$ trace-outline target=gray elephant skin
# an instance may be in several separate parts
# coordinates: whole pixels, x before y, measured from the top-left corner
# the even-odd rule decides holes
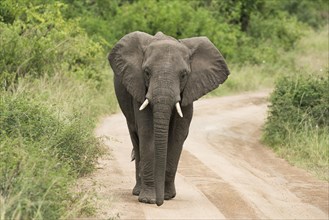
[[[160,32],[153,36],[143,32],[133,32],[126,35],[116,43],[108,57],[111,66],[114,73],[114,80],[115,90],[119,105],[125,117],[133,146],[136,174],[136,184],[132,191],[133,195],[138,195],[138,201],[145,203],[156,203],[159,207],[166,200],[174,198],[176,193],[174,181],[183,144],[187,137],[193,112],[193,102],[202,96],[216,88],[226,80],[229,74],[228,68],[222,55],[207,37],[196,37],[177,40]]]

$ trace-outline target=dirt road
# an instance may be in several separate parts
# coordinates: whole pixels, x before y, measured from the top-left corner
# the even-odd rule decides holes
[[[161,207],[139,203],[136,196],[132,196],[131,191],[134,184],[134,163],[130,161],[131,145],[125,121],[121,113],[105,118],[97,129],[97,136],[107,136],[106,143],[110,151],[110,155],[101,159],[98,170],[91,176],[82,180],[84,187],[95,190],[97,197],[95,201],[97,208],[96,218],[105,219],[116,217],[124,219],[243,219],[328,219],[328,183],[317,180],[305,171],[291,166],[285,161],[279,158],[269,149],[263,146],[259,140],[262,126],[266,115],[267,106],[266,99],[269,92],[259,92],[225,97],[200,100],[195,103],[195,111],[191,126],[189,137],[185,143],[179,166],[176,182],[177,195],[175,199],[166,202]]]

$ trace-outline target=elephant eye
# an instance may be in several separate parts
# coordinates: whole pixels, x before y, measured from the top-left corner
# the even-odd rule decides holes
[[[149,69],[147,67],[144,71],[145,75],[148,79],[151,77],[151,73]]]
[[[187,75],[187,71],[182,71],[180,75],[181,79],[185,79]]]

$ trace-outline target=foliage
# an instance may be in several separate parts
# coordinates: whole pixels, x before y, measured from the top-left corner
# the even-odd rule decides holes
[[[329,5],[327,0],[290,0],[288,1],[281,1],[277,2],[279,8],[289,12],[289,14],[294,15],[296,16],[298,20],[307,24],[317,29],[320,28],[325,25],[328,25],[329,17]]]
[[[233,41],[235,40],[233,35],[228,35],[224,36],[220,30],[230,30],[230,27],[226,24],[220,24],[210,17],[205,9],[195,10],[185,1],[169,1],[171,2],[163,1],[156,2],[154,1],[139,1],[133,4],[125,4],[121,6],[115,18],[113,19],[111,27],[114,38],[110,39],[110,44],[112,45],[125,34],[136,30],[140,30],[151,34],[155,34],[160,31],[177,38],[191,37],[195,35],[208,35],[214,40],[221,40],[223,46],[229,41]]]
[[[59,219],[77,215],[87,207],[84,200],[86,196],[83,194],[77,195],[71,190],[76,177],[84,175],[93,171],[99,155],[103,154],[103,148],[100,141],[94,137],[94,128],[98,116],[110,111],[115,111],[117,105],[108,101],[113,94],[102,96],[103,91],[96,90],[93,84],[89,85],[79,80],[59,75],[48,79],[33,80],[29,79],[20,80],[14,93],[10,92],[0,92],[0,150],[1,164],[0,179],[1,186],[0,190],[1,200],[1,215],[4,219],[25,216],[29,219],[35,218],[42,219]],[[107,87],[112,88],[110,83]]]
[[[22,138],[0,135],[0,153],[1,151],[0,170],[0,213],[1,219],[59,219],[66,208],[70,203],[72,195],[68,192],[74,179],[69,174],[69,169],[67,165],[58,161],[48,152],[49,150],[40,142],[23,143]]]
[[[329,126],[329,70],[326,73],[318,75],[310,74],[290,76],[286,76],[279,79],[273,92],[270,98],[269,114],[264,129],[264,136],[263,138],[265,142],[279,151],[284,152],[294,159],[298,158],[306,163],[315,164],[311,169],[323,169],[317,172],[326,172],[328,165],[329,154],[328,149],[329,142],[328,138]]]
[[[272,103],[270,107],[270,114],[265,131],[269,130],[266,134],[274,145],[280,143],[288,136],[287,129],[285,129],[286,124],[290,124],[288,125],[297,130],[300,125],[307,124],[311,126],[321,128],[329,125],[329,75],[326,77],[317,77],[313,75],[298,75],[300,76],[288,77],[282,77],[276,84],[275,90],[271,96],[270,101]]]
[[[75,114],[63,121],[62,121],[54,116],[40,104],[34,104],[34,101],[27,96],[21,95],[16,98],[7,101],[8,97],[4,96],[3,104],[0,106],[2,110],[0,123],[1,125],[0,135],[14,138],[20,138],[25,142],[43,142],[46,146],[43,148],[48,148],[58,159],[68,164],[76,174],[82,175],[91,171],[99,153],[99,145],[93,136],[93,134],[88,132],[89,121],[81,116]]]
[[[260,63],[265,60],[271,62],[275,61],[280,55],[281,50],[289,50],[293,48],[295,43],[299,38],[303,26],[293,17],[289,16],[288,12],[281,9],[278,5],[265,1],[258,0],[256,1],[244,0],[232,1],[189,1],[140,0],[136,1],[80,1],[68,5],[69,10],[63,13],[68,17],[73,18],[82,14],[86,15],[86,19],[81,19],[80,23],[94,38],[98,39],[102,42],[106,49],[110,49],[121,37],[130,32],[138,30],[152,34],[161,31],[176,38],[183,38],[203,35],[208,36],[213,43],[217,46],[230,63],[243,63],[247,62],[256,63]],[[86,10],[87,6],[90,10]]]
[[[183,1],[175,0],[171,1],[159,0],[100,0],[90,1],[86,0],[80,1],[65,0],[59,1],[51,0],[45,1],[33,0],[28,3],[23,0],[19,1],[21,5],[26,5],[27,7],[19,7],[10,0],[3,0],[1,12],[4,23],[14,23],[19,20],[36,20],[46,27],[51,26],[54,31],[63,30],[61,24],[65,21],[65,30],[66,36],[82,34],[81,27],[98,43],[97,47],[82,45],[82,48],[97,48],[101,44],[107,51],[124,35],[132,31],[139,30],[154,34],[159,31],[178,38],[182,38],[203,35],[208,36],[221,51],[230,63],[247,63],[276,62],[284,51],[293,49],[301,34],[306,28],[305,24],[314,27],[320,27],[328,17],[328,6],[324,0],[309,1],[305,0],[274,1],[254,0],[237,0],[217,1],[213,0],[201,1]],[[90,66],[94,62],[77,60],[72,56],[62,58],[69,63],[68,67],[76,68],[80,70]],[[47,15],[56,14],[56,19],[47,20]],[[77,49],[77,56],[81,56],[81,50]],[[90,75],[100,77],[95,72]],[[97,50],[91,53],[98,54]],[[88,45],[91,42],[84,42]],[[64,44],[61,48],[65,48]]]
[[[98,157],[103,153],[101,142],[93,136],[97,118],[102,114],[115,111],[116,103],[113,98],[113,88],[110,77],[102,45],[91,39],[85,31],[79,25],[78,19],[66,19],[61,15],[67,6],[59,1],[23,0],[14,1],[10,0],[2,0],[0,4],[0,98],[0,168],[0,219],[55,219],[75,217],[86,210],[90,210],[90,206],[85,199],[89,196],[84,193],[79,194],[73,193],[72,188],[77,177],[93,172]]]
[[[214,18],[218,21],[224,22],[236,27],[237,31],[236,34],[238,41],[229,43],[237,44],[233,55],[227,57],[232,63],[248,63],[259,64],[263,62],[277,62],[283,52],[294,49],[295,44],[301,36],[302,31],[306,28],[302,23],[298,22],[295,17],[289,15],[287,11],[281,9],[273,1],[251,0],[230,0],[226,1],[212,1],[206,8],[211,11]],[[215,43],[221,49],[220,45]]]
[[[59,121],[43,106],[30,100],[26,100],[26,97],[13,97],[2,94],[0,105],[1,113],[0,122],[1,170],[0,176],[2,205],[1,214],[4,219],[11,218],[42,218],[46,217],[58,219],[65,209],[71,195],[63,192],[68,191],[69,184],[73,181],[72,171],[76,170],[77,174],[81,169],[69,163],[74,159],[70,154],[70,151],[64,148],[60,148],[56,143],[60,143],[63,146],[70,146],[70,141],[65,140],[65,135],[58,135],[58,130],[65,130],[68,125]],[[72,132],[75,136],[79,135]],[[66,136],[70,136],[69,132]]]
[[[61,14],[61,9],[66,6],[61,3],[56,2],[48,5],[34,5],[24,8],[20,8],[20,14],[19,19],[15,19],[11,24],[0,22],[0,33],[1,31],[0,44],[2,49],[0,53],[0,78],[2,86],[6,89],[21,77],[30,76],[37,78],[41,77],[45,75],[52,76],[58,72],[83,79],[90,79],[99,83],[106,77],[100,74],[98,67],[103,58],[103,53],[101,45],[89,39],[87,35],[78,25],[77,21],[65,21]]]

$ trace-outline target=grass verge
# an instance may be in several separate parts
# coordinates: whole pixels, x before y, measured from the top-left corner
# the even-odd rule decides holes
[[[309,31],[299,43],[294,51],[284,56],[295,65],[288,68],[275,79],[275,86],[270,98],[269,114],[264,128],[263,141],[269,146],[280,156],[286,159],[292,164],[303,168],[311,172],[319,178],[329,181],[329,125],[329,79],[328,26],[319,32]]]
[[[117,107],[113,94],[112,82],[103,82],[104,88],[95,89],[93,83],[74,79],[59,75],[54,77],[29,80],[25,79],[20,80],[15,91],[2,91],[0,101],[0,193],[0,219],[55,219],[76,217],[91,210],[86,193],[77,194],[71,190],[77,178],[93,171],[98,158],[103,152],[102,143],[94,135],[94,129],[99,115],[116,111]]]
[[[328,172],[329,162],[329,106],[329,70],[320,75],[308,74],[282,77],[277,83],[275,88],[270,98],[271,104],[269,107],[269,114],[264,129],[263,138],[264,142],[274,149],[278,154],[286,159],[291,163],[309,170],[321,179],[329,180]]]

